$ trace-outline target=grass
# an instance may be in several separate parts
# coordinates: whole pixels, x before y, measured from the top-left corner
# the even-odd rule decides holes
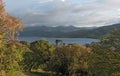
[[[7,72],[6,76],[28,76],[22,72],[18,71],[14,71],[13,73],[12,71],[8,73]]]
[[[12,71],[6,74],[8,75],[5,76],[59,76],[54,74],[56,73],[54,73],[50,71],[45,71],[41,69],[36,70],[38,71],[34,70],[31,71],[33,72],[26,72],[16,71]]]
[[[41,69],[36,70],[38,71],[34,70],[31,71],[33,72],[25,72],[26,76],[56,76],[56,75],[49,71],[45,71]],[[58,75],[57,74],[57,76],[58,76]]]

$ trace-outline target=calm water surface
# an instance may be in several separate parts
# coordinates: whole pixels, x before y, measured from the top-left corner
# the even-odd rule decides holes
[[[35,37],[20,37],[20,40],[23,41],[32,42],[38,40],[48,40],[50,43],[55,44],[55,40],[62,40],[64,43],[68,44],[72,43],[83,44],[81,45],[87,44],[93,42],[97,42],[98,40],[98,39],[84,38],[49,38]]]

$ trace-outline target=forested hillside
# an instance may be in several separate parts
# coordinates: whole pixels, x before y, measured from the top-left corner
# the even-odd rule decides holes
[[[64,26],[51,27],[45,26],[40,26],[26,27],[24,31],[20,33],[21,35],[19,36],[25,37],[23,36],[27,37],[25,36],[30,37],[34,37],[32,36],[37,37],[57,37],[61,38],[59,37],[64,38],[98,38],[107,34],[108,34],[114,30],[119,29],[120,29],[120,24],[112,24],[114,25],[110,25],[101,27],[81,27],[67,26],[66,27]]]
[[[54,27],[46,26],[38,26],[40,25],[36,26],[26,27],[24,31],[20,32],[20,36],[21,36],[25,37],[23,36],[27,37],[26,36],[30,37],[34,36],[41,37],[58,37],[56,36],[60,37],[61,34],[67,33],[79,30],[84,30],[95,29],[93,28],[88,28],[82,27],[84,28],[79,28],[72,26],[58,26]],[[32,29],[31,30],[31,28],[32,28]]]
[[[102,36],[106,35],[115,30],[119,30],[120,28],[120,24],[112,24],[114,25],[110,25],[97,28],[88,30],[79,30],[71,32],[65,33],[57,36],[62,37],[67,37],[70,38],[68,37],[72,38],[70,37],[77,38],[98,38]]]

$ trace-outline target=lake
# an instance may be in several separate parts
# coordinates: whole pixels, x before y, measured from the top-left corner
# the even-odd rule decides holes
[[[38,40],[48,40],[51,44],[55,44],[55,40],[61,40],[65,43],[68,44],[73,43],[82,44],[82,45],[91,43],[92,42],[98,42],[99,40],[98,39],[86,38],[50,38],[36,37],[20,37],[20,40],[23,41],[32,42]]]

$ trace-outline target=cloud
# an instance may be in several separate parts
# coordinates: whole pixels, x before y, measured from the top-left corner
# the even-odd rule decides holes
[[[52,0],[32,0],[35,2],[40,3],[44,3],[54,1]]]
[[[29,7],[28,7],[23,10],[27,13],[21,14],[22,20],[23,18],[23,23],[27,25],[35,24],[40,25],[46,25],[51,26],[64,25],[69,26],[67,25],[84,26],[100,26],[107,25],[115,23],[118,23],[120,20],[120,0],[83,0],[65,0],[66,1],[58,0],[31,0],[34,2],[30,4]]]

